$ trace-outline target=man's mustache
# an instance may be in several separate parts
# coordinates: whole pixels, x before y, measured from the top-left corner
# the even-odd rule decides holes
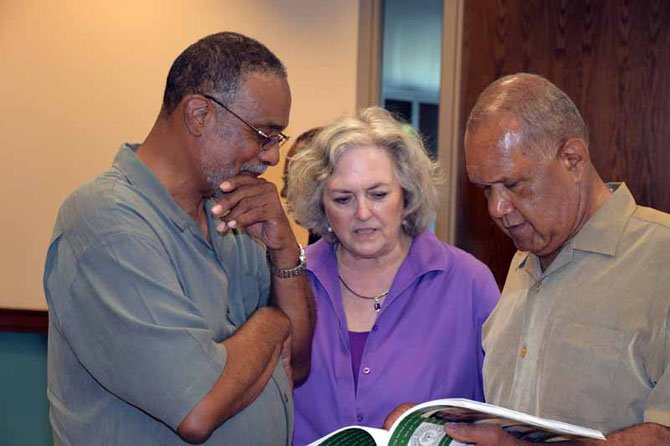
[[[240,173],[244,172],[248,172],[257,175],[262,175],[267,170],[268,166],[263,163],[259,163],[261,164],[243,164],[240,168]]]

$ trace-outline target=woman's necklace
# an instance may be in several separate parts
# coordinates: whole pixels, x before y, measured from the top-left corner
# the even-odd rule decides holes
[[[360,298],[374,301],[373,307],[377,313],[381,308],[381,304],[384,298],[389,294],[390,290],[388,290],[378,295],[374,296],[368,296],[362,295],[353,290],[344,280],[340,274],[338,274],[338,278],[344,287],[355,296]]]

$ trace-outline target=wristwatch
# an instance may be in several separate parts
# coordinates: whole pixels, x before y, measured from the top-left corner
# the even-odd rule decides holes
[[[276,277],[284,279],[288,278],[292,278],[297,276],[303,272],[306,268],[306,258],[305,254],[304,249],[302,245],[298,244],[299,248],[298,265],[292,268],[288,269],[283,269],[277,267],[273,264],[268,251],[267,258],[271,273]]]

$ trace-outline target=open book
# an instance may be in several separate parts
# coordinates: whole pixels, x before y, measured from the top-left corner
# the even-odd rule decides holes
[[[561,422],[537,417],[496,406],[466,399],[439,399],[417,405],[398,418],[389,431],[361,426],[351,426],[340,429],[310,444],[311,446],[464,446],[446,435],[443,425],[453,422],[476,423],[494,423],[517,438],[533,442],[557,441],[561,439],[586,438],[605,439],[602,433],[596,430]]]

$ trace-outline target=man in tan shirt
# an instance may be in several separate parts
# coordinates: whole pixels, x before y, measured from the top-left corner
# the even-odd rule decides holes
[[[483,341],[486,354],[484,366],[485,397],[488,402],[543,417],[556,419],[604,430],[608,445],[670,445],[670,215],[637,205],[624,184],[605,184],[591,163],[588,148],[588,134],[585,123],[567,95],[542,77],[523,73],[502,78],[490,85],[480,96],[468,120],[465,138],[467,172],[471,182],[481,187],[488,200],[489,214],[519,250],[511,263],[501,300],[484,327]],[[446,432],[457,440],[483,446],[528,444],[510,437],[495,426],[449,425]],[[595,440],[578,444],[600,444]]]

